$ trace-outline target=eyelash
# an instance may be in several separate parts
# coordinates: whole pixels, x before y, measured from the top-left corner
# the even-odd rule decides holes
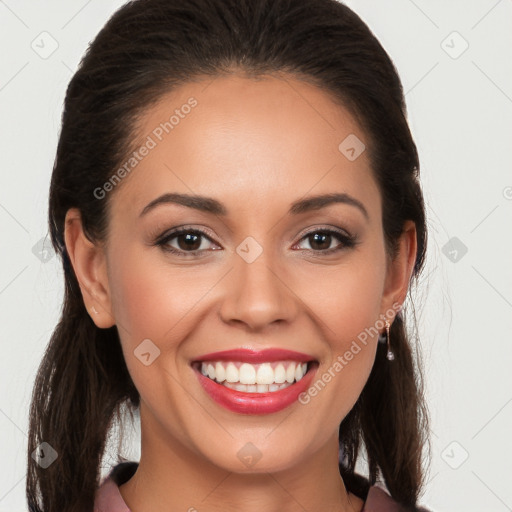
[[[163,251],[168,252],[183,257],[195,256],[204,250],[183,251],[166,245],[172,240],[183,234],[194,234],[199,235],[209,240],[210,242],[215,243],[206,232],[200,229],[183,227],[170,232],[158,238],[153,244],[161,247]],[[327,229],[316,229],[308,232],[303,235],[299,242],[315,234],[319,233],[330,236],[335,236],[341,242],[340,246],[323,250],[301,249],[310,252],[317,253],[314,255],[329,255],[347,249],[353,248],[359,243],[356,236],[346,234],[341,231],[335,230],[331,228]]]

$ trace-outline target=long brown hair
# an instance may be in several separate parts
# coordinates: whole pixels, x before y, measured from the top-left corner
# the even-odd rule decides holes
[[[92,241],[101,241],[106,237],[109,197],[99,200],[93,192],[107,181],[132,148],[138,117],[161,95],[198,77],[213,77],[239,71],[253,76],[283,72],[315,84],[352,111],[369,138],[368,148],[372,169],[381,192],[386,250],[393,257],[406,219],[416,224],[418,248],[411,285],[418,280],[424,261],[427,235],[424,204],[418,176],[420,159],[409,129],[401,81],[388,55],[362,20],[351,10],[335,0],[140,0],[127,3],[114,14],[90,45],[67,89],[60,136],[50,187],[49,226],[52,243],[63,262],[65,289],[62,313],[39,368],[33,389],[28,445],[27,500],[31,512],[92,511],[95,491],[100,481],[100,466],[108,436],[123,404],[137,409],[140,397],[126,368],[116,327],[98,330],[87,312],[64,243],[64,220],[68,208],[79,208],[85,232]],[[406,330],[406,312],[394,320],[390,334],[396,359],[391,363],[385,358],[385,345],[379,344],[373,369],[359,399],[340,427],[341,473],[349,491],[363,490],[382,478],[393,498],[408,507],[415,507],[423,482],[423,447],[428,444],[428,420],[422,391],[421,368],[411,349],[416,342]],[[45,441],[59,454],[47,469],[36,463],[30,454]],[[363,441],[369,468],[368,478],[359,477],[354,471]]]

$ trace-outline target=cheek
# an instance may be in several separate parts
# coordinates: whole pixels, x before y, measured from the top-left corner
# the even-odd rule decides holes
[[[154,267],[145,265],[143,260],[126,255],[123,259],[123,264],[111,272],[110,277],[113,313],[118,327],[124,338],[129,339],[134,343],[145,338],[156,339],[160,337],[166,325],[172,320],[168,315],[172,311],[168,302],[170,293],[163,278],[157,279]],[[167,310],[167,314],[162,314]]]
[[[205,266],[202,272],[191,270],[191,268],[171,266],[168,262],[154,251],[144,249],[124,247],[120,251],[111,250],[111,261],[118,261],[122,264],[109,267],[109,281],[112,299],[112,309],[117,326],[127,367],[137,387],[141,393],[149,386],[154,390],[162,388],[167,378],[164,370],[174,373],[180,370],[179,357],[184,357],[179,350],[181,343],[186,341],[200,322],[200,316],[207,306],[208,293],[219,279],[219,273]],[[144,366],[138,356],[147,345],[159,356],[148,366]],[[140,345],[148,338],[152,344]],[[158,348],[159,352],[153,348],[153,343]]]
[[[379,299],[375,285],[364,288],[360,280],[354,278],[354,286],[351,280],[331,281],[331,297],[324,301],[324,306],[318,310],[319,324],[328,349],[325,359],[320,360],[316,376],[301,403],[311,405],[311,415],[324,419],[325,424],[337,428],[356,403],[370,375],[375,359],[378,333],[375,327],[379,312]],[[344,287],[336,287],[337,283]]]
[[[305,283],[309,283],[309,287],[302,284],[301,297],[309,297],[305,301],[323,323],[325,334],[333,350],[337,352],[345,351],[351,340],[356,339],[360,334],[376,324],[381,312],[380,308],[385,278],[385,264],[384,255],[380,258],[373,256],[371,249],[351,254],[344,264],[334,267],[328,271],[321,268],[312,268]],[[313,288],[310,283],[315,283]]]
[[[176,373],[176,349],[190,328],[191,310],[202,294],[202,285],[197,289],[183,274],[172,269],[149,251],[136,248],[124,247],[118,250],[111,248],[110,262],[119,261],[118,265],[109,264],[109,281],[112,300],[112,308],[119,334],[125,360],[130,374],[142,397],[146,399],[152,394],[156,396],[163,396],[169,378],[166,372]],[[145,363],[142,354],[149,353]]]
[[[121,265],[111,266],[109,273],[109,281],[111,289],[113,313],[117,324],[133,342],[146,338],[154,339],[157,343],[167,337],[175,337],[174,331],[179,330],[181,321],[191,310],[208,288],[203,275],[200,282],[196,275],[186,270],[176,270],[167,265],[164,260],[147,250],[123,249],[122,256],[118,261],[123,261]],[[116,258],[112,250],[112,261]]]
[[[328,272],[323,269],[316,269],[309,273],[307,282],[315,283],[315,287],[303,287],[300,293],[317,318],[317,324],[328,346],[328,354],[320,364],[316,378],[305,400],[316,400],[314,396],[325,396],[312,407],[319,407],[322,402],[328,409],[333,425],[342,420],[356,402],[368,378],[374,363],[377,344],[378,332],[382,330],[382,324],[380,307],[385,277],[385,261],[384,252],[379,259],[379,249],[356,252],[346,260],[346,264],[340,265]]]

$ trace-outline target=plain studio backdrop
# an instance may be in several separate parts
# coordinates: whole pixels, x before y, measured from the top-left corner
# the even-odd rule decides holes
[[[512,510],[511,464],[512,400],[511,372],[512,358],[512,64],[512,2],[508,0],[443,1],[439,0],[354,0],[346,3],[364,19],[393,59],[402,80],[409,112],[409,122],[419,150],[430,237],[423,283],[415,297],[432,429],[432,458],[427,487],[421,501],[436,512],[475,511],[497,512]],[[59,314],[63,291],[61,265],[45,239],[49,182],[57,144],[65,89],[87,46],[114,11],[123,4],[123,0],[28,1],[0,0],[0,105],[1,151],[0,180],[0,299],[1,333],[0,383],[0,512],[25,512],[25,485],[29,402],[36,370]],[[139,440],[136,423],[131,442],[122,447],[124,455],[137,461]],[[110,445],[102,473],[106,473],[116,448]]]

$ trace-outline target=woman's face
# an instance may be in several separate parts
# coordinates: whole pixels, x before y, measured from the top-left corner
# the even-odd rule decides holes
[[[258,81],[235,75],[187,84],[151,107],[141,121],[137,155],[128,155],[121,183],[102,188],[111,211],[102,278],[106,290],[104,302],[95,303],[99,318],[111,315],[111,323],[117,324],[126,363],[141,398],[143,457],[165,458],[167,450],[235,472],[282,470],[304,462],[327,446],[337,458],[338,427],[357,400],[371,371],[377,347],[376,327],[383,332],[382,314],[392,321],[393,304],[402,303],[409,275],[406,263],[389,267],[384,246],[380,195],[364,145],[368,139],[348,111],[334,104],[326,93],[299,80],[270,77]],[[238,381],[282,384],[277,387],[228,387],[201,374],[201,360],[209,359],[211,377]],[[247,353],[220,355],[214,353],[242,349],[256,352],[277,348],[302,354],[268,353],[252,361]],[[286,379],[307,361],[309,372],[292,385]],[[339,200],[312,202],[310,198],[337,194]],[[171,236],[178,227],[185,232]],[[306,392],[317,383],[316,392]]]

